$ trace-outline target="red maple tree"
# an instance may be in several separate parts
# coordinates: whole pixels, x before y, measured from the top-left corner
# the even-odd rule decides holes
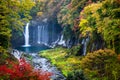
[[[50,80],[50,76],[53,74],[49,72],[44,72],[41,70],[33,69],[33,68],[30,64],[25,61],[25,58],[24,60],[23,58],[19,60],[19,63],[16,63],[12,61],[8,60],[7,59],[7,64],[1,65],[0,66],[0,79],[4,79],[2,80],[6,79],[15,80],[21,80],[19,79],[24,80]]]

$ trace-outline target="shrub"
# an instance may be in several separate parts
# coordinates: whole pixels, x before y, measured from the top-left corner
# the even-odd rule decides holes
[[[52,74],[48,72],[44,72],[40,70],[34,70],[31,65],[24,60],[25,59],[20,59],[19,62],[19,64],[16,63],[12,61],[8,60],[6,61],[9,63],[2,65],[0,65],[0,79],[5,80],[10,80],[8,79],[13,80],[21,80],[19,79],[24,80],[50,80],[50,77]]]
[[[73,54],[71,55],[76,55],[77,56],[82,54],[80,54],[81,46],[82,45],[76,45],[78,46],[73,46],[73,47],[67,50],[67,54],[69,55]]]
[[[119,66],[120,68],[120,63],[118,61],[117,56],[114,51],[107,49],[103,50],[99,50],[92,53],[88,53],[81,61],[81,66],[84,71],[85,75],[91,80],[95,79],[96,80],[96,79],[99,80],[119,80],[120,78],[120,70]]]
[[[82,70],[78,71],[78,70],[71,73],[68,74],[67,79],[68,80],[86,80],[85,76],[84,75]]]

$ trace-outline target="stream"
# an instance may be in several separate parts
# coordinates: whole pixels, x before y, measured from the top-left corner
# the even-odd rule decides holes
[[[31,56],[32,57],[31,60],[32,64],[35,69],[41,69],[41,70],[49,72],[53,74],[50,78],[52,80],[67,80],[65,78],[61,73],[55,66],[51,65],[51,63],[45,58],[39,56],[38,53],[25,53],[17,50],[13,50],[12,53],[17,59],[21,59],[19,58],[23,56],[21,55],[27,55],[25,56],[24,56],[27,61],[29,61],[28,57],[26,56]]]

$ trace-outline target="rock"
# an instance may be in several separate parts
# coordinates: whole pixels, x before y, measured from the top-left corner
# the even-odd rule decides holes
[[[11,54],[13,54],[18,60],[22,57],[23,57],[23,54],[27,55],[25,56],[24,57],[25,59],[29,61],[27,62],[33,62],[32,63],[32,64],[35,69],[37,69],[50,72],[51,73],[53,73],[52,77],[51,75],[51,80],[67,80],[65,78],[58,69],[54,66],[52,66],[50,62],[48,62],[50,61],[45,58],[39,56],[38,53],[30,53],[26,54],[28,53],[24,53],[22,52],[17,50],[13,50]],[[30,61],[29,60],[30,59],[26,59],[30,56],[32,57],[32,60]]]

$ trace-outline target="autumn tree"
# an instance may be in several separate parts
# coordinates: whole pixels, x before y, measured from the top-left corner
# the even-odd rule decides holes
[[[98,3],[93,3],[85,7],[84,8],[82,12],[80,14],[80,23],[79,25],[82,36],[89,36],[93,39],[97,39],[97,37],[100,41],[99,37],[101,37],[101,40],[102,38],[104,42],[105,40],[106,46],[106,47],[114,50],[118,53],[120,53],[119,46],[120,43],[119,42],[120,37],[117,35],[120,35],[119,23],[120,20],[118,15],[120,10],[119,9],[120,4],[116,0],[108,1],[110,0],[107,0],[103,1],[101,3],[97,2]],[[94,40],[93,41],[94,43]]]
[[[119,49],[120,41],[119,43],[120,37],[120,27],[119,29],[120,23],[120,16],[117,14],[120,14],[120,2],[119,4],[118,0],[110,0],[112,1],[108,0],[106,0],[102,2],[102,6],[101,9],[98,9],[98,12],[100,16],[99,22],[97,22],[98,30],[98,32],[102,34],[103,37],[106,42],[108,48],[110,48],[114,50],[118,53],[120,53],[120,47]]]
[[[18,30],[22,30],[23,25],[25,25],[27,21],[28,22],[32,17],[28,14],[30,13],[30,9],[34,6],[34,2],[30,0],[21,0],[23,1],[19,0],[1,0],[0,3],[0,21],[1,19],[0,23],[0,27],[1,25],[0,30],[0,37],[1,35],[0,42],[0,46],[5,49],[7,49],[10,45],[10,39],[12,35],[11,36],[11,31],[14,29]]]
[[[106,49],[102,50],[95,51],[92,53],[88,53],[81,61],[81,66],[83,70],[85,75],[87,76],[89,80],[94,80],[92,79],[99,80],[119,80],[120,78],[119,73],[120,75],[120,67],[119,69],[120,64],[117,58],[117,54],[113,51],[109,49]]]

